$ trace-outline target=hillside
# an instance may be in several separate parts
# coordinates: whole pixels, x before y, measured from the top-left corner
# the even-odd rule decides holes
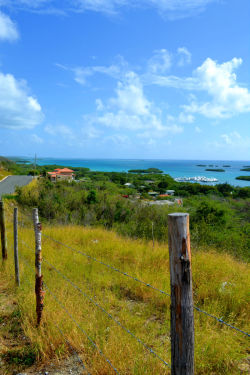
[[[170,358],[170,298],[140,283],[97,262],[99,260],[162,290],[169,293],[168,245],[143,241],[124,238],[111,231],[100,228],[88,228],[74,225],[56,226],[43,225],[43,270],[44,280],[47,288],[41,329],[36,329],[34,305],[34,254],[33,231],[27,213],[25,217],[20,217],[19,238],[21,286],[15,293],[20,311],[22,328],[31,342],[37,356],[42,362],[62,357],[69,351],[64,336],[78,352],[91,373],[105,375],[113,373],[109,365],[90,344],[83,333],[70,318],[69,314],[92,339],[121,374],[169,374],[169,369],[111,319],[99,306],[100,306],[151,348],[169,364]],[[249,331],[247,297],[249,282],[249,266],[226,254],[219,254],[209,246],[193,250],[192,266],[193,272],[194,298],[196,306],[245,331]],[[247,337],[207,316],[195,310],[195,352],[196,374],[242,374],[248,372],[247,357]],[[7,214],[8,224],[9,260],[1,271],[6,277],[9,287],[13,288],[12,235],[12,205],[10,201]],[[50,239],[45,235],[72,247],[75,251]],[[76,289],[64,277],[71,280],[78,289]],[[64,337],[59,333],[58,328],[63,332]]]

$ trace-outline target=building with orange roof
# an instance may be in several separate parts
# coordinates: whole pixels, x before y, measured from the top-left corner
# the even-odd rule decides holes
[[[61,168],[57,168],[52,172],[48,172],[48,176],[52,182],[53,180],[54,182],[63,180],[72,181],[74,180],[74,171],[68,168],[64,168],[60,169]]]

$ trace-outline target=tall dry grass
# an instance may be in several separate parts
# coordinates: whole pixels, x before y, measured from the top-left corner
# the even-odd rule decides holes
[[[167,362],[170,363],[170,298],[136,282],[93,261],[43,236],[42,246],[44,259],[55,267],[131,331]],[[45,361],[54,356],[59,358],[67,353],[68,347],[58,330],[60,328],[71,345],[78,350],[91,373],[102,375],[114,373],[110,366],[92,345],[59,304],[46,292],[42,326],[36,329],[34,285],[34,236],[32,228],[19,227],[19,238],[21,286],[16,290],[22,317],[22,324],[25,334],[30,338],[40,358]],[[78,291],[69,284],[44,261],[43,266],[44,281],[55,296],[92,339],[121,374],[149,375],[156,374],[170,374],[169,369]],[[122,238],[113,232],[77,226],[67,226],[49,227],[44,225],[43,233],[91,256],[120,269],[169,293],[169,266],[167,245],[154,244]],[[227,255],[219,254],[209,249],[201,249],[193,253],[192,262],[195,305],[244,330],[249,331],[248,313],[249,267]],[[246,337],[206,316],[195,311],[195,374],[240,374],[247,368],[244,362],[247,355],[248,341]],[[11,214],[12,210],[11,202],[7,209],[8,226],[9,258],[5,267],[1,269],[14,287],[14,270],[12,258],[12,233]],[[28,226],[29,220],[20,218]],[[24,258],[32,267],[25,263]]]

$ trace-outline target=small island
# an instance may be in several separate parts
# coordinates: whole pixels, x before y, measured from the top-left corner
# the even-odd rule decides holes
[[[196,166],[201,167],[205,167],[207,166],[203,164],[199,164]]]
[[[250,181],[250,176],[239,176],[235,178],[238,180],[249,181]]]
[[[231,167],[231,165],[224,165],[222,166],[226,168]]]
[[[246,171],[250,172],[250,167],[247,167],[240,169],[240,171]]]
[[[209,168],[205,169],[206,171],[221,172],[225,172],[225,170],[224,169],[216,168]]]
[[[144,173],[149,174],[162,174],[163,172],[163,171],[157,168],[150,168],[146,169],[132,169],[127,171],[130,173],[139,173],[146,174]]]

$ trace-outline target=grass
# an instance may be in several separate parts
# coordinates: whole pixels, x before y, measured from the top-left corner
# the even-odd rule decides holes
[[[158,374],[170,374],[169,368],[153,356],[98,308],[69,284],[44,261],[48,261],[105,309],[169,363],[171,355],[170,350],[170,298],[144,286],[85,257],[55,242],[43,237],[43,273],[45,283],[60,302],[93,340],[121,374],[147,375]],[[89,368],[92,374],[107,375],[113,373],[110,367],[71,320],[61,306],[46,292],[42,324],[40,328],[36,328],[34,289],[34,242],[32,228],[19,228],[19,244],[21,287],[15,292],[21,314],[22,328],[36,350],[39,359],[46,361],[55,356],[62,357],[68,352],[67,346],[57,327],[61,329],[70,344],[79,351],[84,362]],[[86,228],[78,226],[65,226],[51,227],[44,225],[43,233],[139,278],[169,293],[169,273],[168,250],[166,245],[155,244],[123,238],[113,232],[102,229]],[[249,332],[248,312],[249,268],[247,264],[237,261],[233,257],[206,248],[193,251],[192,263],[194,296],[195,304],[205,310],[244,330]],[[246,361],[248,344],[246,337],[206,316],[195,311],[195,366],[197,375],[214,374],[241,374]],[[14,288],[13,281],[14,269],[12,259],[12,248],[9,244],[9,258],[5,266],[1,268],[10,286]],[[12,203],[8,201],[8,209],[6,215],[8,219],[8,243],[12,244],[12,232],[11,219]],[[26,264],[23,259],[27,260],[31,267]],[[29,245],[24,247],[23,241]]]
[[[0,167],[0,181],[4,178],[8,176],[9,175],[10,175],[12,174],[8,171],[7,171],[4,169]]]

